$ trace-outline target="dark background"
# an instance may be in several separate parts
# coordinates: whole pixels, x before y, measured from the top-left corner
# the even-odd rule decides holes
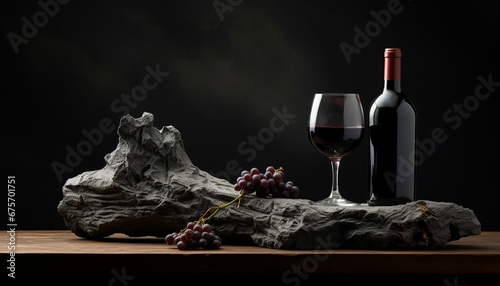
[[[156,127],[173,125],[181,131],[187,152],[194,164],[204,170],[222,175],[231,159],[244,169],[271,165],[284,167],[287,177],[301,188],[301,198],[320,200],[329,194],[331,175],[329,161],[309,144],[306,129],[312,96],[318,92],[355,92],[360,94],[366,118],[372,101],[383,89],[383,52],[386,47],[400,47],[403,52],[402,88],[417,108],[419,140],[429,139],[434,128],[442,128],[448,138],[425,157],[417,172],[417,199],[454,202],[474,210],[485,230],[500,230],[498,216],[499,170],[498,125],[499,87],[470,111],[455,130],[451,127],[459,121],[445,122],[444,113],[474,94],[480,76],[500,83],[499,62],[500,38],[499,11],[492,1],[400,1],[401,13],[391,15],[390,23],[371,32],[373,36],[348,63],[339,46],[342,41],[354,46],[355,27],[362,29],[375,18],[369,12],[386,10],[388,1],[251,1],[244,0],[219,16],[211,1],[72,1],[59,7],[59,11],[15,52],[7,36],[11,32],[22,37],[23,17],[33,21],[33,15],[42,10],[37,1],[8,1],[1,10],[2,47],[3,133],[4,151],[3,174],[16,176],[16,221],[19,229],[65,229],[63,221],[56,211],[64,181],[85,171],[100,169],[104,166],[103,157],[117,145],[116,127],[122,114],[112,107],[113,102],[142,84],[148,66],[170,74],[129,111],[136,118],[146,111],[154,114]],[[368,135],[361,146],[342,161],[340,169],[340,189],[345,198],[364,203],[368,198]],[[74,148],[86,138],[81,131],[99,128],[99,122],[108,117],[115,126],[82,160],[59,180],[51,166],[56,162],[66,165],[67,147]],[[250,161],[250,155],[238,151],[238,145],[261,132],[275,115],[273,108],[282,111],[286,107],[287,113],[297,115]]]

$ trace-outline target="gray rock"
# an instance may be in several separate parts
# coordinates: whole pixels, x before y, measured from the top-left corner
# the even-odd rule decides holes
[[[238,194],[229,182],[216,178],[194,166],[185,152],[180,132],[170,125],[158,130],[153,125],[153,115],[145,112],[141,118],[123,117],[118,128],[119,142],[115,150],[105,156],[106,166],[100,170],[85,172],[68,180],[63,187],[63,198],[58,206],[58,211],[63,217],[67,227],[80,237],[97,238],[119,233],[135,236],[151,235],[161,237],[184,228],[187,222],[196,220],[209,208],[234,199]],[[239,208],[234,204],[218,212],[210,222],[221,237],[236,241],[252,241],[262,247],[286,249],[346,248],[380,249],[385,248],[443,248],[448,241],[480,233],[480,224],[472,210],[451,203],[427,201],[412,202],[405,205],[382,207],[372,207],[365,205],[350,207],[338,207],[318,205],[309,200],[299,199],[282,199],[258,198],[252,195],[244,196]]]

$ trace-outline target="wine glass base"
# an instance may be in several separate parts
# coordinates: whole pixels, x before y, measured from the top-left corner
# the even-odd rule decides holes
[[[361,204],[347,200],[343,198],[327,198],[316,202],[314,203],[320,205],[339,206],[357,206]]]

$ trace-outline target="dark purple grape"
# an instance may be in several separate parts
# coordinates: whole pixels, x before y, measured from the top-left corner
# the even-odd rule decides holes
[[[245,180],[241,180],[238,182],[238,186],[243,189],[246,187],[247,183]]]
[[[263,188],[267,188],[269,183],[268,184],[268,180],[266,179],[261,179],[260,184],[261,187]]]
[[[247,182],[246,190],[247,188],[247,190],[251,190],[255,187],[255,183],[252,181],[248,181],[250,182]]]
[[[240,177],[242,177],[247,174],[249,174],[251,173],[247,170],[243,170],[240,175],[242,176]]]
[[[236,191],[240,191],[241,189],[241,188],[238,183],[234,185],[234,190]]]
[[[193,230],[188,228],[184,233],[188,239],[191,239],[193,237],[194,233],[194,232]]]
[[[202,238],[208,241],[210,233],[206,232],[203,232],[202,234]]]
[[[256,184],[260,182],[261,179],[259,174],[256,174],[252,176],[252,182],[256,183]]]
[[[194,222],[190,222],[187,224],[187,228],[189,229],[193,229],[193,227],[197,224]]]
[[[211,248],[215,249],[219,249],[221,247],[222,243],[218,240],[213,240],[211,243]]]
[[[291,195],[290,194],[289,192],[285,190],[286,191],[282,191],[281,193],[281,197],[286,198],[287,198]]]
[[[273,173],[269,172],[268,170],[264,175],[267,179],[269,179],[273,177]]]
[[[187,245],[184,241],[179,241],[176,245],[178,246],[176,247],[180,250],[182,250],[186,249]]]
[[[181,240],[180,236],[176,236],[174,239],[173,244],[175,244],[176,245],[180,240],[181,242]]]
[[[270,178],[272,179],[268,179],[268,185],[270,188],[274,187],[276,183],[274,179]]]
[[[290,193],[291,193],[293,189],[293,185],[292,184],[288,184],[287,182],[285,189],[287,191]]]
[[[248,174],[245,174],[244,177],[243,177],[246,182],[250,182],[252,179],[252,175]]]
[[[274,173],[273,175],[273,179],[277,182],[281,182],[282,178],[283,178],[281,174],[278,172],[279,173]]]
[[[286,184],[282,182],[281,181],[278,185],[278,189],[281,191],[285,190],[286,188]]]
[[[250,172],[251,175],[259,174],[261,172],[256,168],[252,168]]]
[[[202,232],[202,225],[198,224],[196,224],[193,228],[194,231],[197,232],[195,231]]]
[[[294,195],[298,195],[300,191],[298,187],[297,186],[293,186],[291,194]]]
[[[210,232],[207,240],[207,241],[211,242],[216,239],[214,238],[216,237],[215,234],[211,233]]]
[[[175,234],[173,232],[172,234],[168,234],[165,238],[166,243],[170,245],[173,243],[175,236],[174,238]]]
[[[198,241],[201,237],[201,232],[199,231],[194,231],[194,233],[192,237],[193,240],[197,240]]]
[[[273,175],[275,172],[275,168],[272,166],[268,166],[266,169],[266,171],[268,171],[272,173]]]
[[[206,232],[210,233],[211,231],[211,226],[208,224],[204,224],[202,227],[202,231],[205,232]]]
[[[192,239],[188,241],[187,245],[189,249],[196,249],[198,246],[198,242],[196,240]]]
[[[202,238],[198,241],[198,246],[204,248],[206,248],[208,245],[208,241],[206,239]]]
[[[186,242],[190,239],[188,237],[185,233],[181,235],[180,238],[181,241]]]
[[[282,177],[283,180],[285,177],[285,175],[283,171],[278,171],[278,172]]]

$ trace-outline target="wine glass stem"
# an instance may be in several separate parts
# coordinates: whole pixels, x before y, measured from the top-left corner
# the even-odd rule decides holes
[[[339,199],[343,197],[339,194],[338,182],[338,174],[340,162],[340,158],[330,158],[332,167],[332,189],[329,198],[335,199]]]

